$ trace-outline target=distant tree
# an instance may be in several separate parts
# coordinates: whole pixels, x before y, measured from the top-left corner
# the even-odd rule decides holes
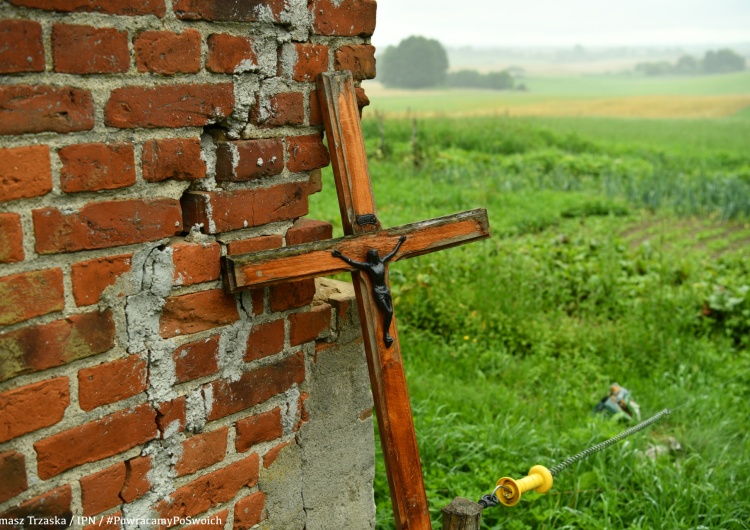
[[[666,61],[662,61],[658,62],[638,63],[635,68],[636,72],[642,73],[648,76],[668,75],[674,72],[674,68],[672,64]]]
[[[689,55],[684,55],[678,59],[674,69],[675,73],[682,74],[694,74],[699,73],[700,69],[699,61],[695,58]]]
[[[391,46],[386,49],[378,64],[378,78],[385,86],[405,88],[424,88],[437,86],[444,83],[449,64],[447,53],[439,41],[417,36],[412,36],[400,42],[396,47]]]
[[[745,58],[729,49],[723,49],[715,51],[707,51],[702,62],[703,70],[707,73],[725,73],[745,70],[746,62]]]
[[[508,71],[494,72],[483,74],[475,70],[462,70],[448,73],[446,80],[447,85],[453,87],[476,88],[496,90],[509,90],[514,88],[514,78]]]
[[[513,88],[514,84],[514,79],[508,71],[502,71],[498,72],[491,72],[486,75],[487,88],[495,90],[508,90]]]

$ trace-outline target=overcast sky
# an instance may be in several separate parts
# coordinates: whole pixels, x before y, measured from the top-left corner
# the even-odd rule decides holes
[[[483,47],[506,46],[572,46],[578,44],[585,46],[706,44],[750,43],[750,0],[382,0],[378,0],[378,21],[373,43],[377,46],[396,44],[409,35],[420,35],[438,39],[446,45]]]

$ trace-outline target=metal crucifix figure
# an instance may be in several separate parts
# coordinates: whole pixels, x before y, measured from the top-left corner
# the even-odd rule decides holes
[[[386,281],[386,270],[385,265],[398,251],[402,244],[408,237],[403,234],[399,239],[394,249],[381,259],[377,249],[369,249],[366,255],[367,262],[359,262],[351,259],[345,256],[337,249],[332,252],[333,256],[341,259],[351,266],[359,270],[366,272],[371,279],[373,295],[377,304],[383,315],[383,339],[386,346],[389,347],[393,344],[394,339],[389,332],[393,316],[393,303],[390,289]]]

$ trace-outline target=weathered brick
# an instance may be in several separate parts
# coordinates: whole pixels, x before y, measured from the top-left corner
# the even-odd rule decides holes
[[[125,480],[120,495],[123,501],[129,503],[136,499],[140,498],[148,492],[151,486],[148,475],[152,468],[152,461],[151,457],[140,456],[132,459],[125,462],[126,472]]]
[[[34,317],[60,311],[64,308],[64,291],[62,273],[61,269],[49,269],[15,274],[0,278],[0,299],[3,303],[0,307],[0,325],[8,325],[24,321]]]
[[[131,355],[125,358],[83,369],[78,372],[79,396],[79,406],[86,412],[100,406],[116,402],[139,394],[147,389],[148,367],[147,363],[137,355]]]
[[[181,396],[173,400],[166,402],[160,404],[157,409],[157,426],[161,434],[162,439],[180,432],[184,431],[186,423],[187,407],[186,396]]]
[[[226,455],[228,432],[227,426],[212,431],[193,436],[182,443],[182,453],[175,467],[178,476],[188,475],[222,461]]]
[[[295,245],[317,241],[327,240],[332,238],[332,227],[331,223],[305,218],[296,221],[294,225],[286,232],[286,240],[287,246]]]
[[[292,43],[294,57],[293,64],[290,71],[287,70],[289,64],[285,61],[280,61],[279,66],[279,75],[290,77],[294,80],[303,82],[308,81],[314,81],[319,74],[328,70],[329,62],[329,48],[325,45],[305,43]]]
[[[168,31],[144,31],[137,36],[134,41],[136,64],[139,71],[171,75],[178,73],[197,73],[201,66],[201,34],[195,29],[185,29],[182,33],[178,34]]]
[[[329,164],[330,160],[328,152],[319,134],[293,137],[287,137],[287,149],[288,155],[287,168],[293,172],[299,172],[308,171],[325,167]]]
[[[263,314],[265,309],[265,288],[259,288],[250,290],[250,294],[252,303],[252,307],[253,315],[257,316]]]
[[[119,277],[131,270],[132,254],[126,254],[95,259],[77,263],[72,266],[71,273],[73,295],[77,306],[84,306],[98,303],[102,293],[108,287],[114,285]]]
[[[50,156],[48,147],[44,145],[0,149],[0,201],[6,201],[21,198],[29,198],[43,195],[49,192],[52,188]]]
[[[6,380],[21,374],[35,372],[62,365],[109,350],[114,346],[115,329],[111,311],[106,311],[102,313],[95,312],[72,316],[66,319],[56,321],[43,325],[28,327],[0,335],[0,351],[4,352],[4,363],[0,363],[0,381]]]
[[[219,244],[215,242],[205,243],[185,243],[173,244],[174,281],[175,285],[181,285],[185,286],[205,282],[218,280],[220,276],[220,264],[221,250]]]
[[[87,90],[68,87],[56,87],[44,85],[0,85],[0,134],[11,135],[30,133],[51,132],[64,133],[89,130],[94,127],[94,108],[91,93]]]
[[[152,465],[150,457],[137,457],[125,462],[120,462],[92,475],[87,476],[80,479],[82,507],[84,516],[95,515],[120,505],[124,502],[130,502],[141,497],[148,491],[150,484],[146,476]]]
[[[257,324],[253,326],[249,335],[247,343],[247,350],[243,359],[248,362],[281,352],[284,347],[285,332],[283,319],[278,319],[273,321],[262,324]]]
[[[234,296],[226,293],[221,288],[167,298],[162,314],[160,323],[161,333],[165,339],[179,335],[186,335],[229,324],[239,320],[236,300]]]
[[[187,20],[199,20],[241,22],[252,22],[259,21],[269,10],[276,22],[280,22],[280,16],[286,5],[286,0],[174,0],[174,10],[178,19]]]
[[[22,435],[57,423],[62,419],[69,402],[69,381],[67,377],[59,377],[6,391],[0,394],[0,443],[7,441]]]
[[[314,340],[325,333],[330,329],[331,319],[331,306],[326,304],[313,307],[310,312],[296,313],[289,316],[290,326],[290,346],[296,346]]]
[[[60,24],[54,24],[52,30],[52,47],[54,67],[55,72],[78,74],[120,73],[128,71],[130,64],[130,55],[128,47],[128,33],[114,28],[100,28],[92,26]]]
[[[229,243],[227,247],[227,255],[236,255],[283,247],[283,239],[281,236],[273,235],[262,236],[246,239],[236,240]]]
[[[156,513],[165,518],[194,516],[204,512],[215,506],[230,500],[245,486],[252,487],[257,483],[259,470],[259,456],[254,453],[244,459],[218,470],[203,476],[179,488],[166,499],[158,503],[155,507]]]
[[[348,70],[352,71],[354,80],[374,79],[376,75],[375,47],[371,45],[344,45],[335,51],[335,69],[338,71]]]
[[[222,379],[212,382],[210,386],[213,398],[213,405],[207,416],[209,421],[225,417],[261,403],[278,394],[285,392],[294,384],[300,384],[305,379],[305,369],[303,353],[299,352],[271,365],[260,367],[244,373],[238,381],[232,382]]]
[[[57,152],[62,164],[60,175],[61,187],[64,192],[68,193],[122,188],[133,185],[136,180],[135,166],[133,145],[129,143],[90,143],[70,145],[62,148]]]
[[[185,226],[189,227],[198,224],[203,224],[203,232],[212,234],[266,224],[271,222],[298,218],[308,213],[307,183],[292,182],[277,185],[272,187],[249,190],[218,190],[210,192],[191,192],[183,195],[182,202]]]
[[[318,90],[310,90],[309,107],[309,125],[323,125],[323,116],[319,98]]]
[[[177,382],[180,383],[188,381],[213,374],[218,371],[218,358],[219,334],[206,339],[186,344],[176,349],[173,354]]]
[[[112,91],[105,108],[105,125],[121,128],[198,127],[217,121],[230,115],[234,107],[234,88],[232,83],[220,84],[193,84],[163,85],[152,87],[135,86],[118,88]]]
[[[208,50],[208,55],[206,61],[206,69],[215,73],[232,73],[249,70],[253,67],[257,67],[257,57],[253,49],[253,41],[245,37],[221,33],[217,33],[209,36],[207,40]]]
[[[134,16],[139,15],[155,15],[162,18],[166,12],[164,0],[10,0],[11,4],[19,6],[41,9],[50,11],[73,12],[93,12],[106,14]]]
[[[266,101],[257,103],[252,109],[250,117],[251,121],[261,127],[279,127],[287,125],[303,125],[305,117],[304,100],[303,94],[299,92],[284,92],[269,97]]]
[[[373,0],[313,0],[309,5],[313,13],[313,29],[316,34],[323,35],[348,36],[371,36],[375,31],[377,2]]]
[[[235,447],[238,452],[245,452],[255,445],[261,443],[274,440],[281,437],[283,433],[282,417],[280,408],[276,408],[268,412],[242,419],[236,423],[236,430]]]
[[[6,525],[2,528],[32,528],[43,530],[68,527],[72,523],[73,517],[71,509],[72,494],[70,485],[64,485],[33,498],[12,509],[0,514],[0,519],[26,519],[31,516],[41,519],[60,519],[62,524],[40,525],[20,525],[16,526]]]
[[[199,138],[176,138],[172,139],[151,140],[144,143],[142,156],[143,164],[143,179],[150,182],[156,182],[170,179],[183,181],[203,179],[207,170],[205,162],[201,156],[201,144]]]
[[[48,254],[93,249],[105,248],[156,240],[178,234],[182,231],[182,218],[180,205],[175,199],[154,199],[150,200],[130,200],[90,203],[78,210],[71,212],[52,207],[32,210],[36,240],[36,251],[41,254]]]
[[[35,21],[21,20],[0,20],[0,73],[5,74],[28,72],[37,72],[44,71],[45,65],[44,49],[41,24]]]
[[[267,517],[265,509],[265,503],[266,495],[262,492],[258,491],[240,500],[235,504],[234,515],[234,530],[248,530],[258,524]]]
[[[360,117],[362,116],[362,112],[363,108],[369,105],[370,101],[366,94],[364,89],[360,87],[355,87],[355,95],[357,100],[357,104],[359,109]]]
[[[270,287],[270,304],[272,312],[279,312],[297,308],[307,305],[311,303],[315,294],[315,285],[314,280],[310,279],[280,284]]]
[[[135,408],[116,412],[101,419],[75,427],[39,441],[34,444],[37,455],[38,470],[40,478],[47,479],[80,465],[100,460],[128,450],[155,438],[158,434],[156,423],[156,412],[150,404],[146,403]]]
[[[245,181],[278,174],[282,172],[284,167],[283,144],[279,138],[272,139],[243,140],[220,143],[217,149],[216,179],[220,181]]]
[[[229,513],[228,510],[223,510],[211,516],[205,517],[201,517],[199,522],[195,524],[184,527],[185,530],[223,530]]]
[[[289,446],[293,442],[284,442],[274,447],[267,451],[263,458],[263,466],[267,469],[271,467],[273,463],[277,460],[281,452],[285,447]]]
[[[21,453],[14,451],[0,452],[0,476],[3,480],[0,483],[0,503],[17,496],[28,488],[27,478],[25,468],[25,456]]]
[[[15,213],[0,213],[0,263],[9,263],[23,261],[25,254],[23,246],[23,233],[21,223],[20,215]]]

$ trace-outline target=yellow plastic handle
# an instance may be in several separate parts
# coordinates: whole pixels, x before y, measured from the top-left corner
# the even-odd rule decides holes
[[[552,488],[553,482],[553,478],[549,470],[545,467],[537,464],[530,469],[528,476],[517,480],[507,477],[502,478],[497,482],[498,490],[496,496],[501,503],[506,506],[512,506],[518,503],[523,493],[530,491],[536,491],[543,494],[547,492]]]

